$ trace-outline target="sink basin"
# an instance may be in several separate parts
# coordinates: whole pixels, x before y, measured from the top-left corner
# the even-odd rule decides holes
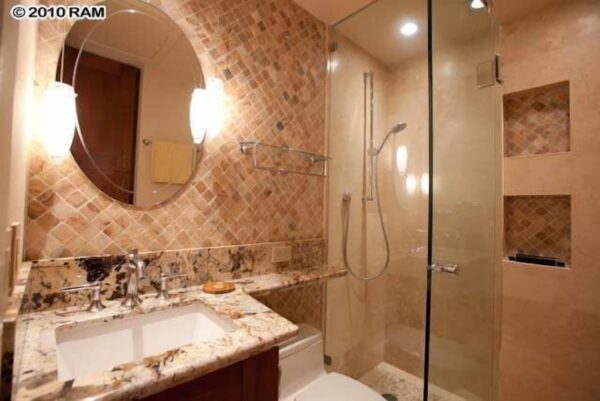
[[[231,321],[221,317],[211,309],[201,304],[194,304],[171,309],[143,314],[134,314],[118,320],[81,327],[60,326],[55,331],[56,338],[58,369],[58,379],[64,381],[80,378],[101,371],[109,370],[120,364],[140,361],[144,358],[186,345],[217,340],[238,327]]]

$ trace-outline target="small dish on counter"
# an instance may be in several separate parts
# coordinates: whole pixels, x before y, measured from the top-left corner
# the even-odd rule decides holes
[[[202,285],[203,291],[210,294],[223,294],[231,292],[235,290],[235,284],[228,282],[216,281],[218,282],[207,282]]]

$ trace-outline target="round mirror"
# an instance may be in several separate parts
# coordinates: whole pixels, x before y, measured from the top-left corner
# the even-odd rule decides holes
[[[201,155],[201,147],[195,143],[190,125],[190,103],[195,88],[204,87],[202,71],[194,50],[181,28],[157,7],[135,0],[110,0],[100,3],[107,6],[107,19],[100,21],[77,21],[67,36],[57,69],[57,80],[73,85],[76,95],[78,128],[70,151],[84,174],[103,192],[114,199],[130,205],[149,207],[164,203],[178,194],[194,174]]]

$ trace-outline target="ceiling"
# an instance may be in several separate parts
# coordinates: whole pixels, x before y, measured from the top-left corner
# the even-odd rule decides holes
[[[371,3],[377,0],[293,0],[299,5],[320,20],[330,25],[334,24]]]
[[[501,23],[506,23],[520,18],[535,11],[553,4],[568,1],[570,0],[495,0],[494,5],[494,13],[497,19]]]
[[[360,12],[346,19],[335,26],[335,31],[341,34],[386,66],[393,67],[402,61],[425,53],[427,49],[427,16],[426,3],[421,0],[379,0]],[[412,36],[403,36],[400,32],[400,28],[407,22],[417,23],[418,31]]]
[[[335,31],[343,35],[359,47],[388,67],[392,67],[405,60],[427,52],[427,0],[295,0],[295,2],[322,21],[334,26]],[[469,9],[467,0],[443,0],[434,5],[434,36],[453,41],[469,40],[477,35],[491,32],[490,22],[486,15],[485,10],[475,11]],[[542,8],[565,0],[493,0],[494,14],[499,23],[506,23],[523,17]],[[400,34],[399,29],[407,21],[416,23],[420,30],[413,36],[407,37]]]
[[[305,9],[317,18],[326,23],[332,25],[338,22],[364,7],[378,0],[293,0],[299,5]],[[493,4],[497,20],[502,23],[517,19],[546,6],[568,0],[493,0]],[[411,0],[398,0],[398,3],[412,3],[416,3]],[[416,2],[426,8],[426,0],[421,0]],[[467,0],[462,0],[465,4]]]

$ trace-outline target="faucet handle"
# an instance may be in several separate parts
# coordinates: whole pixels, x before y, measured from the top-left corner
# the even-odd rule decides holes
[[[128,252],[126,256],[125,261],[131,269],[137,269],[137,273],[139,278],[144,278],[144,272],[145,264],[139,253],[138,249],[134,248]]]
[[[170,298],[170,294],[168,292],[168,280],[185,277],[188,275],[186,273],[182,273],[169,275],[163,272],[161,272],[160,277],[160,289],[157,298],[160,299],[166,300],[166,299]]]
[[[138,249],[136,248],[132,249],[126,254],[126,262],[128,262],[136,264],[141,260]]]
[[[90,312],[97,312],[106,308],[101,301],[101,281],[95,281],[94,283],[82,284],[83,285],[70,286],[62,288],[61,292],[64,293],[80,292],[89,290],[92,291],[91,303],[86,310]]]

